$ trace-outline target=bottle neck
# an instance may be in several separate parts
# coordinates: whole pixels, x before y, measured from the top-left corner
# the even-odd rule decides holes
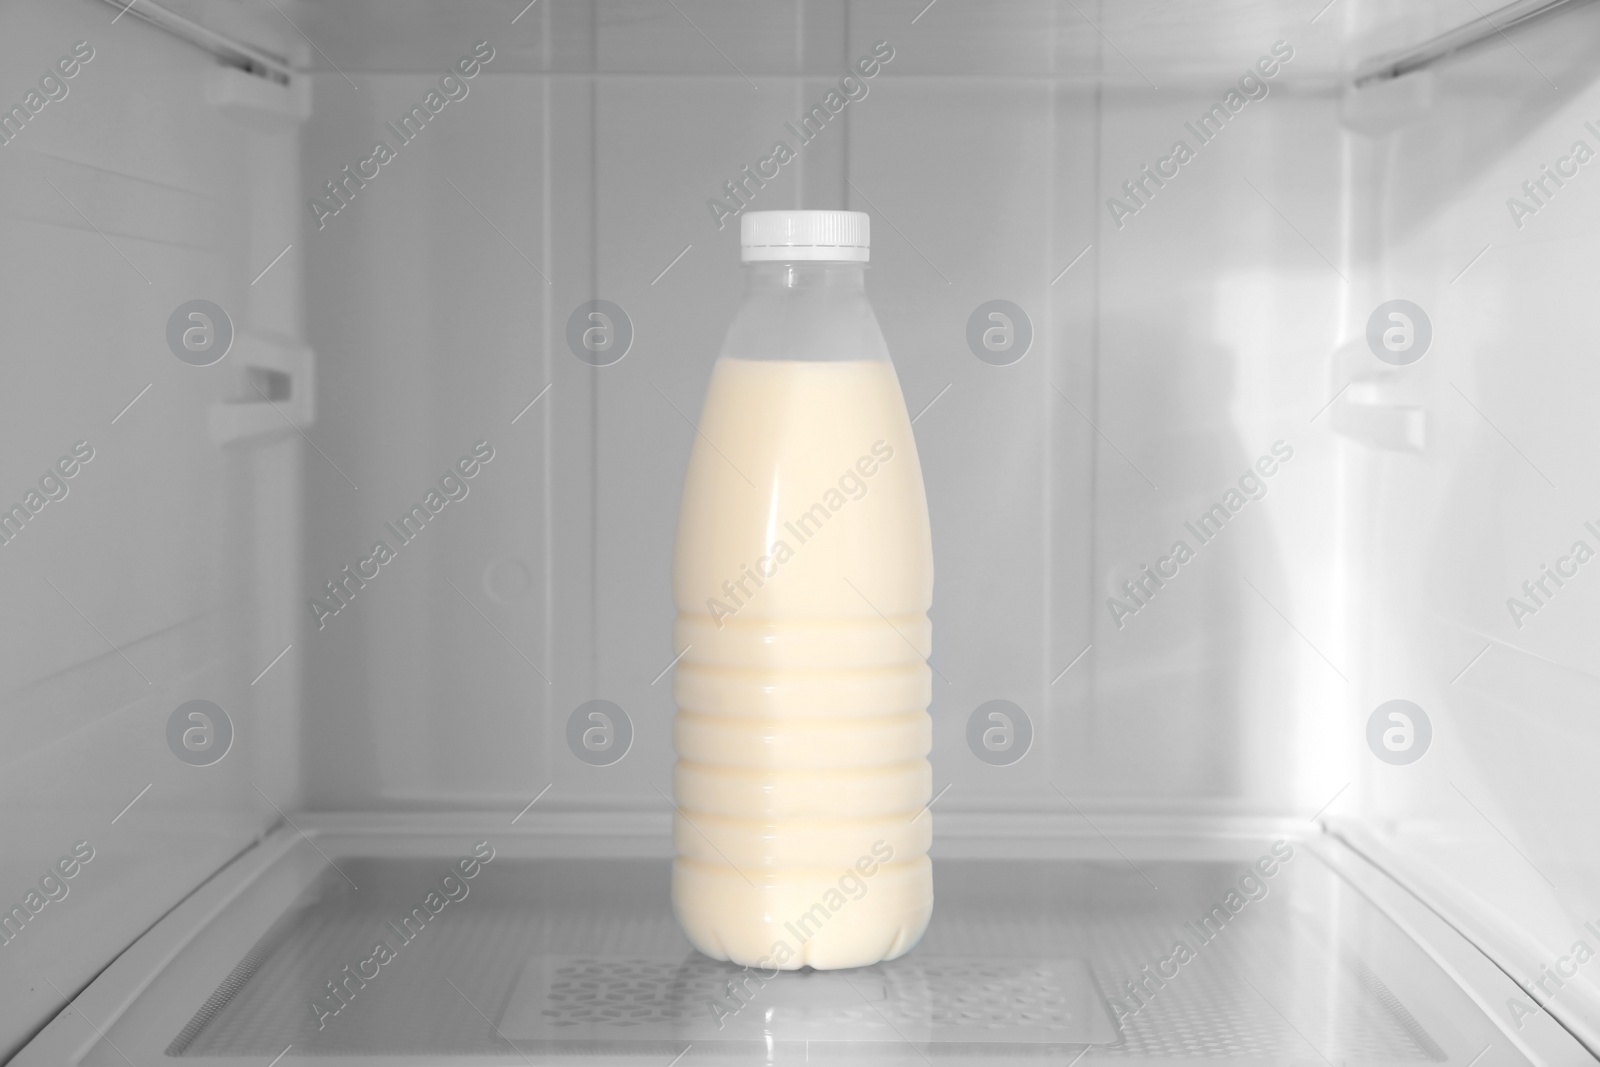
[[[864,293],[865,264],[856,262],[820,261],[774,262],[751,262],[744,265],[747,295],[795,295],[797,291],[836,292],[840,295]]]
[[[720,351],[727,358],[768,360],[835,361],[889,360],[887,348],[864,288],[864,263],[836,261],[771,262],[745,263],[746,293]]]

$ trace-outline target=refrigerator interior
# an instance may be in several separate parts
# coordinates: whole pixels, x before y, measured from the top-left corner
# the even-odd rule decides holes
[[[1582,2],[935,1],[501,0],[3,0],[0,143],[0,304],[6,325],[0,482],[5,741],[0,769],[0,1056],[24,1064],[362,1062],[941,1062],[1585,1063],[1600,1055],[1597,584],[1584,565],[1600,546],[1588,309],[1600,207],[1586,164],[1600,146],[1600,6]],[[934,530],[935,920],[919,948],[887,965],[758,981],[690,951],[669,911],[673,521],[705,380],[741,290],[730,181],[750,206],[866,210],[875,236],[868,286],[914,420]],[[745,178],[879,41],[893,57],[763,185]],[[598,367],[569,344],[572,318],[592,299],[622,308],[632,336],[623,358]],[[970,320],[994,299],[1020,307],[1032,337],[1023,355],[986,360],[968,343]],[[455,865],[476,854],[482,869],[412,942],[396,928]],[[410,539],[389,532],[476,448],[481,470]],[[599,700],[623,739],[599,762],[568,740]],[[1385,749],[1381,705],[1409,700],[1409,749]],[[1413,304],[1406,352],[1384,348],[1394,300]],[[1001,709],[1015,745],[999,756],[974,741]],[[375,577],[350,577],[380,538],[397,548]],[[352,980],[387,928],[404,949]],[[374,174],[360,168],[380,137],[395,148]],[[183,344],[197,308],[214,334]]]

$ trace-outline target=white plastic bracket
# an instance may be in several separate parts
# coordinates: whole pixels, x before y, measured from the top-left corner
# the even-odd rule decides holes
[[[209,412],[209,431],[214,444],[227,445],[267,439],[311,426],[315,417],[315,353],[311,348],[292,340],[240,332],[227,359],[239,367],[242,380],[238,401],[212,403]]]
[[[1334,406],[1331,413],[1333,428],[1340,434],[1381,450],[1420,453],[1426,449],[1427,410],[1420,406],[1383,402],[1383,388],[1373,383],[1354,383]]]
[[[228,118],[252,130],[273,134],[282,134],[292,131],[309,118],[311,113],[311,79],[301,74],[290,75],[287,84],[254,75],[235,67],[219,65],[207,72],[204,91],[206,103]]]
[[[1389,366],[1379,363],[1369,349],[1364,337],[1351,340],[1334,352],[1331,365],[1334,380],[1343,379],[1348,383],[1339,393],[1328,414],[1334,432],[1373,448],[1387,451],[1423,453],[1428,445],[1428,415],[1425,381],[1415,369]]]
[[[1434,73],[1428,69],[1397,77],[1344,86],[1340,97],[1339,120],[1343,128],[1374,138],[1381,138],[1427,116],[1433,107],[1435,96]]]

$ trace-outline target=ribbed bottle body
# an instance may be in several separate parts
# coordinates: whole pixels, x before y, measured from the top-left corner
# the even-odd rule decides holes
[[[931,838],[930,697],[932,548],[920,467],[899,383],[887,358],[823,361],[723,357],[715,364],[686,481],[674,555],[675,649],[683,651],[674,678],[675,913],[693,944],[711,957],[770,968],[861,966],[903,954],[922,935],[932,910]]]

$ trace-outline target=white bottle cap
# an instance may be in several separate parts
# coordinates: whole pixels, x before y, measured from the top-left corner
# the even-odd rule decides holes
[[[870,236],[869,216],[863,212],[828,210],[748,211],[741,216],[741,262],[786,261],[828,261],[867,262],[869,258]]]

